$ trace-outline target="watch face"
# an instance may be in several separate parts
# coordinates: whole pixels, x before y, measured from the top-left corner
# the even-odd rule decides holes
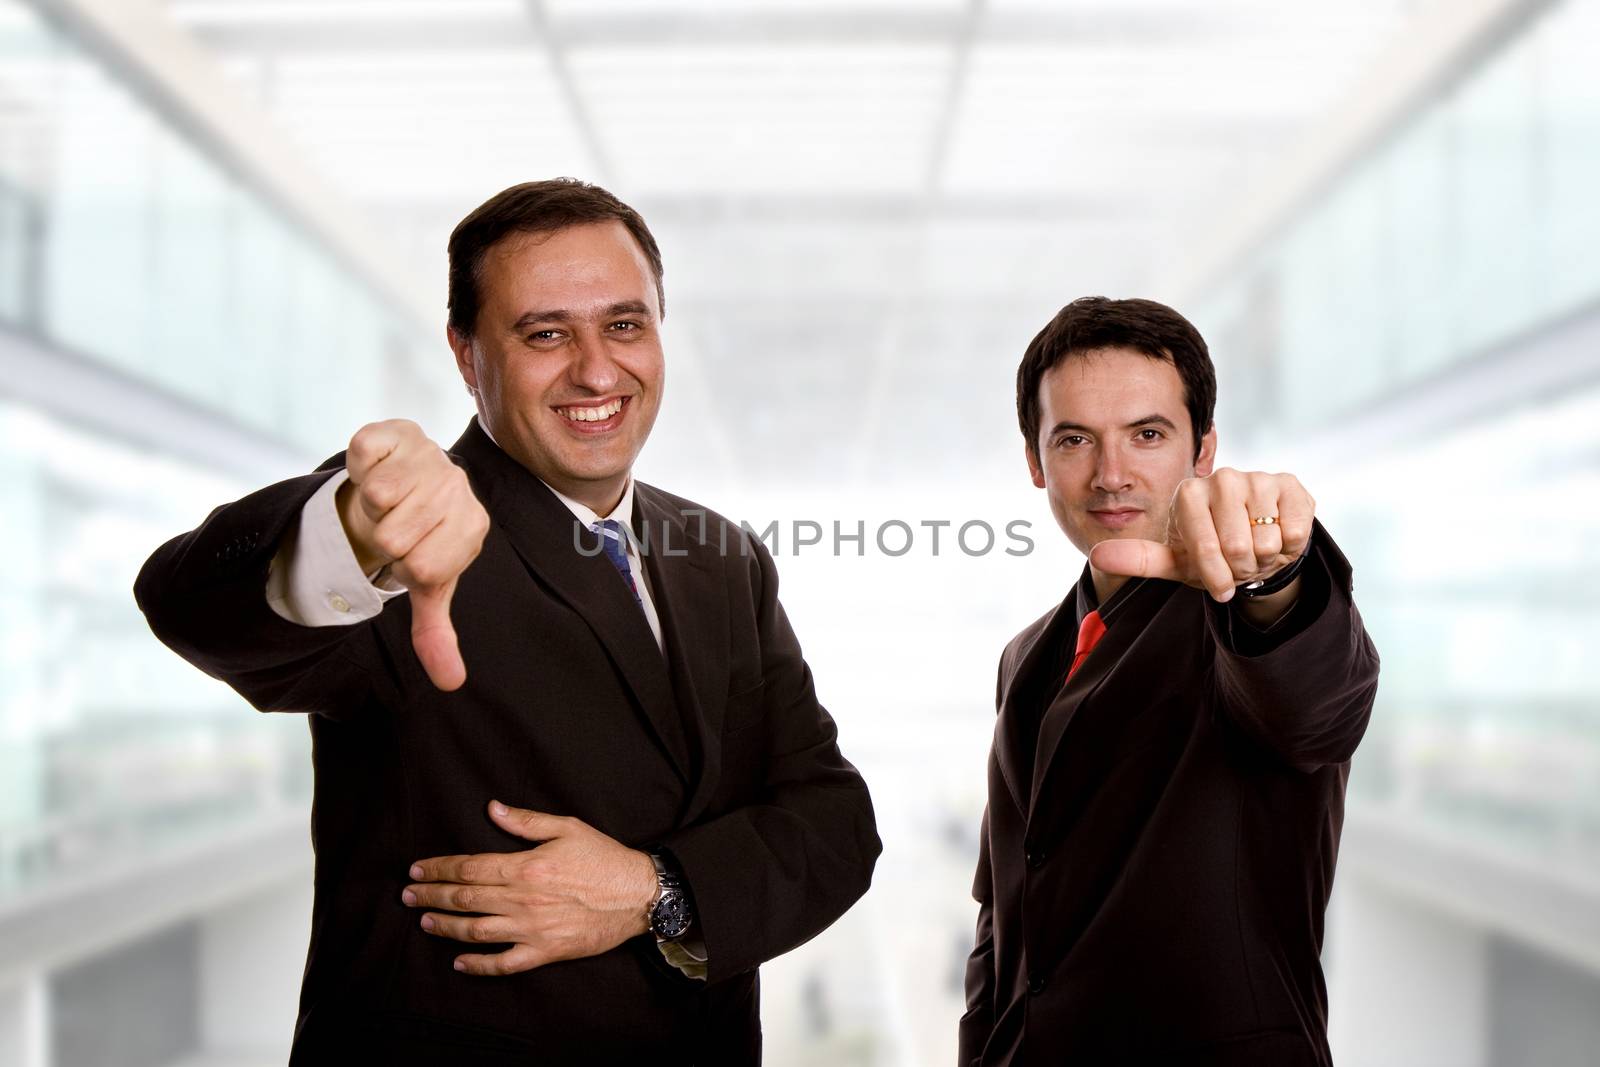
[[[686,933],[692,924],[693,919],[686,896],[680,893],[669,892],[662,895],[652,913],[652,927],[657,936],[669,940],[680,938]]]

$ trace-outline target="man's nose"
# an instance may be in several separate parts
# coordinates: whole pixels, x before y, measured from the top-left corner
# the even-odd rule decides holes
[[[570,373],[573,383],[587,391],[600,395],[613,391],[620,380],[620,371],[602,338],[586,332],[578,335],[575,339],[576,354],[570,369]]]
[[[1119,449],[1113,446],[1102,446],[1098,451],[1093,488],[1098,492],[1115,493],[1122,492],[1132,488],[1132,483],[1127,464]]]

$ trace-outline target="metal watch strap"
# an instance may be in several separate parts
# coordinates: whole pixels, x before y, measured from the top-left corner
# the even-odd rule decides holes
[[[681,892],[683,888],[683,881],[658,852],[648,852],[654,866],[658,885],[657,900],[668,891],[676,891]],[[651,901],[653,909],[655,901]]]

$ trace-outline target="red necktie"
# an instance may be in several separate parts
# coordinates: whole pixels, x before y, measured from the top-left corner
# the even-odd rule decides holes
[[[1067,676],[1069,680],[1084,662],[1090,653],[1106,632],[1107,628],[1097,610],[1091,610],[1083,619],[1080,625],[1073,660]]]

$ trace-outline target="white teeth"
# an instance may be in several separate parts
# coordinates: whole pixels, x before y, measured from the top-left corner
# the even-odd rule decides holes
[[[624,402],[619,398],[599,407],[578,407],[558,409],[560,414],[573,421],[601,421],[614,415],[620,411]]]

